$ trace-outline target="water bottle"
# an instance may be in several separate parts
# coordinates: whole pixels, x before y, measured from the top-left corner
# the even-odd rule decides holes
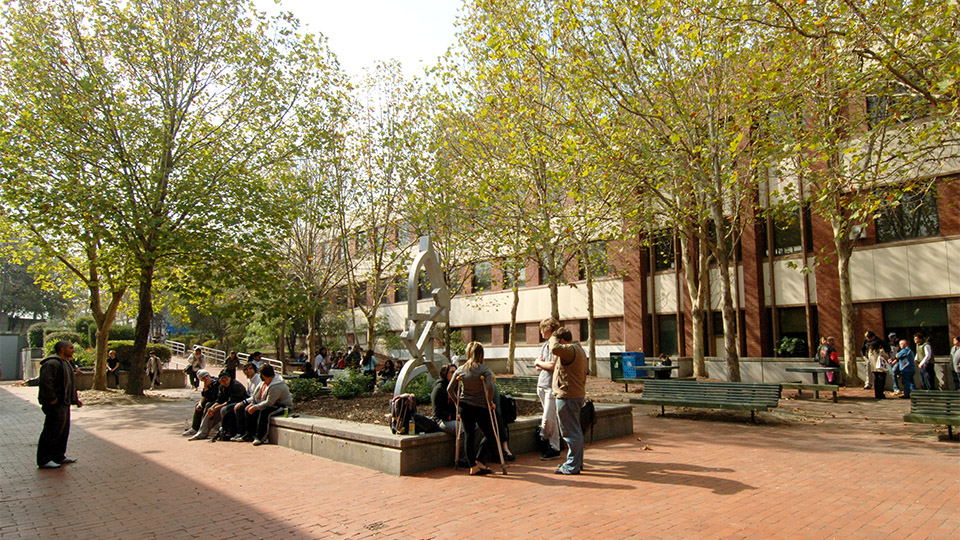
[[[408,425],[408,434],[412,435],[416,434],[416,430],[415,423],[413,416],[411,415]]]

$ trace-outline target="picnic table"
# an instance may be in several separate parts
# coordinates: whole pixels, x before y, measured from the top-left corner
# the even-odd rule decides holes
[[[664,372],[668,372],[679,368],[679,365],[653,365],[649,366],[636,366],[636,371],[646,371],[648,372],[646,377],[636,378],[624,378],[612,379],[613,382],[622,383],[625,385],[625,392],[628,392],[628,385],[632,382],[642,382],[645,380],[657,378],[656,374]]]
[[[819,374],[824,373],[839,372],[839,367],[828,367],[816,365],[814,366],[789,367],[784,370],[788,372],[799,373],[811,373],[813,382],[809,384],[801,382],[790,382],[782,383],[783,388],[795,389],[798,390],[798,394],[802,394],[802,389],[810,389],[814,391],[814,397],[819,400],[819,391],[821,390],[833,392],[833,401],[837,402],[837,392],[840,385],[830,384],[819,384]]]

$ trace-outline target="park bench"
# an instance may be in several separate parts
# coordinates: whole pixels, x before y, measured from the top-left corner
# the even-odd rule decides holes
[[[751,422],[755,421],[755,411],[777,408],[781,390],[779,384],[757,383],[689,381],[649,379],[644,382],[643,395],[639,398],[630,398],[630,402],[636,404],[652,404],[661,406],[661,416],[665,414],[665,405],[683,407],[738,410],[749,410],[751,414]]]
[[[960,391],[946,391],[914,390],[911,394],[911,412],[903,417],[904,422],[909,422],[942,425],[946,425],[948,429],[948,437],[953,438],[952,426],[960,425]]]
[[[802,396],[802,390],[811,390],[815,392],[815,397],[818,397],[819,391],[825,391],[832,392],[833,396],[833,402],[837,404],[838,398],[839,385],[827,384],[823,384],[805,383],[801,381],[795,381],[791,382],[784,382],[780,383],[783,390],[794,389],[798,391],[798,396]]]
[[[538,377],[520,376],[512,377],[500,377],[496,378],[496,383],[500,388],[502,393],[521,398],[533,399],[537,399],[537,389]]]
[[[613,383],[624,384],[625,392],[629,392],[629,385],[631,384],[643,386],[645,382],[651,380],[653,377],[645,377],[641,378],[619,378],[611,379]],[[669,380],[680,381],[695,381],[696,377],[673,377]]]

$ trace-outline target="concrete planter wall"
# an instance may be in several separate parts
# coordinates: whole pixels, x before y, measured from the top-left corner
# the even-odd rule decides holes
[[[166,370],[161,375],[161,388],[182,388],[186,387],[186,376],[181,370]],[[94,373],[91,371],[83,371],[74,378],[78,390],[90,390],[93,386]],[[125,388],[129,377],[129,372],[125,371],[120,371],[120,388]],[[114,377],[108,373],[107,378],[108,388],[116,388]],[[146,375],[143,373],[143,382],[144,388],[149,388],[150,382]]]
[[[396,475],[407,475],[443,467],[452,467],[456,439],[444,433],[434,433],[409,436],[392,434],[387,426],[366,424],[326,418],[304,416],[297,418],[273,418],[270,432],[270,440],[279,445],[334,460],[361,466]],[[632,409],[629,405],[596,404],[597,422],[593,430],[594,440],[600,440],[621,437],[633,433]],[[510,425],[510,449],[517,454],[535,451],[535,430],[540,417],[523,417]]]

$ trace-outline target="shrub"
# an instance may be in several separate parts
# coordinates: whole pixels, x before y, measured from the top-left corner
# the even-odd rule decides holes
[[[422,374],[410,381],[405,390],[406,393],[410,393],[414,395],[418,403],[422,404],[430,402],[431,393],[433,388],[433,384],[431,380],[429,380],[426,374]]]
[[[43,345],[45,354],[52,354],[54,350],[54,345],[60,340],[72,342],[75,346],[80,347],[81,343],[81,337],[78,333],[69,331],[58,331],[47,334],[44,340],[44,345]]]
[[[384,393],[393,393],[396,383],[396,379],[388,379],[390,380],[383,381],[378,388],[378,390]]]
[[[350,370],[345,376],[336,378],[331,382],[331,394],[339,399],[348,399],[360,396],[366,392],[373,386],[373,377],[360,374],[358,371]]]
[[[215,339],[211,339],[213,340],[207,340],[202,343],[202,346],[206,348],[217,349],[219,349],[219,342]]]
[[[295,402],[308,401],[319,397],[324,391],[324,385],[319,379],[288,379],[286,381]]]
[[[109,334],[110,340],[124,341],[128,340],[132,342],[135,338],[135,331],[134,327],[127,325],[113,325],[110,329]]]
[[[96,358],[96,353],[95,349],[85,348],[76,348],[74,354],[74,360],[79,366],[86,367],[91,367],[95,366]]]
[[[122,340],[114,341],[112,340],[107,343],[108,350],[115,350],[120,364],[121,369],[130,370],[130,360],[132,357],[134,342],[131,340]],[[168,362],[172,355],[171,349],[165,345],[157,344],[147,344],[147,354],[154,352],[163,363]]]
[[[47,326],[47,323],[42,322],[36,323],[30,326],[28,330],[28,341],[30,347],[39,348],[43,347],[44,343],[44,332]]]
[[[95,330],[95,319],[91,316],[83,316],[79,317],[75,323],[75,329],[78,334],[83,334],[88,332],[90,326],[93,325]]]

